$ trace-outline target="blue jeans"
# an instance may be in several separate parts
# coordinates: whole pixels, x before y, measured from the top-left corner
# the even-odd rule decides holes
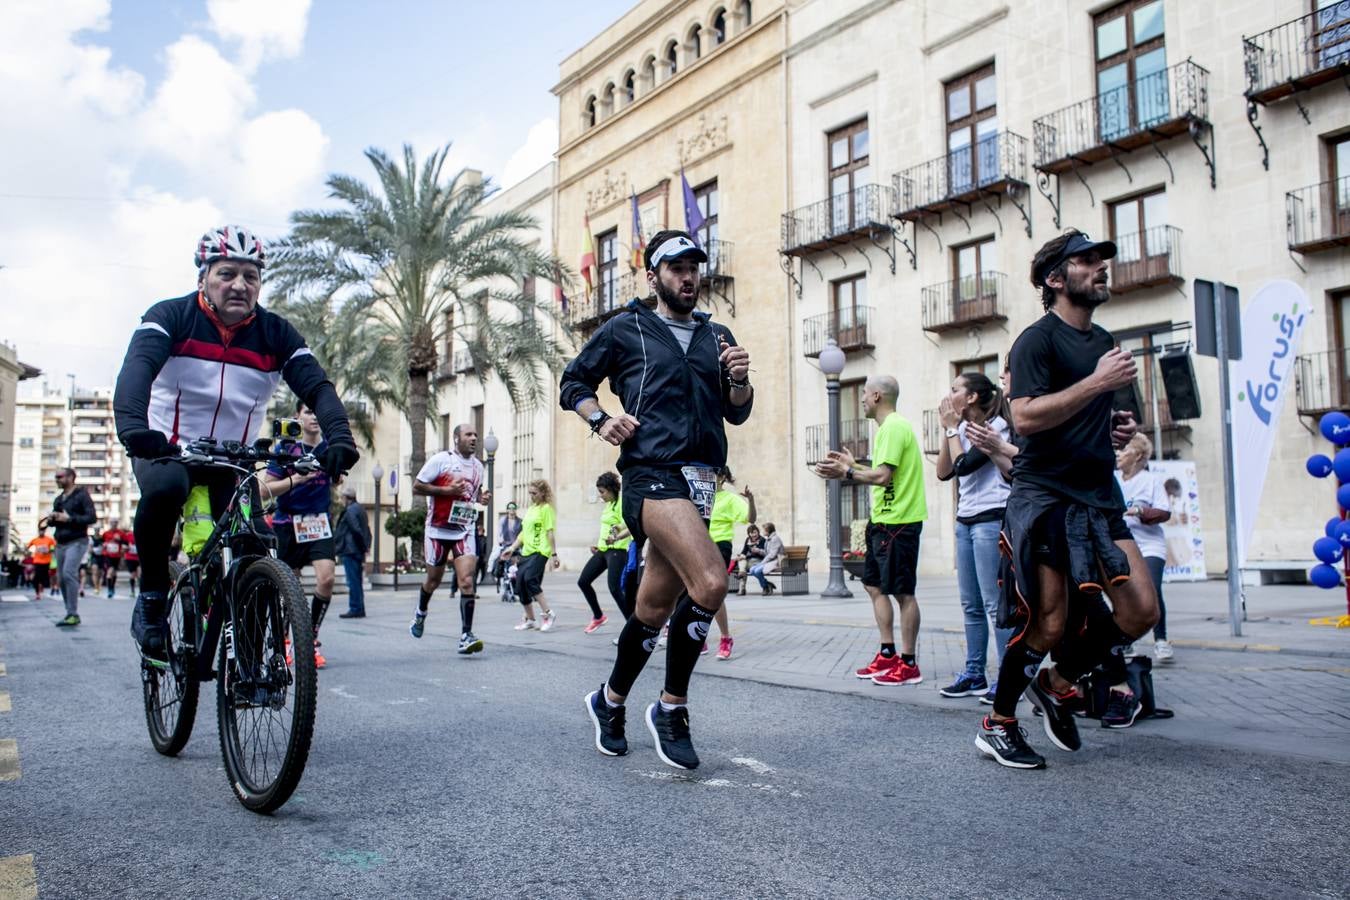
[[[757,579],[762,589],[767,592],[768,588],[768,582],[764,575],[764,564],[757,564],[749,567],[749,574]]]
[[[363,575],[364,564],[363,557],[352,555],[343,555],[341,559],[347,584],[349,609],[349,613],[365,615],[364,598]]]
[[[998,583],[1000,522],[990,522],[968,525],[958,522],[955,527],[958,585],[963,612],[967,648],[966,673],[974,676],[985,677],[987,648],[991,626],[990,619],[997,607],[999,588]],[[994,628],[997,652],[1000,659],[1015,630]]]
[[[1144,557],[1149,570],[1150,577],[1155,588],[1158,600],[1159,616],[1153,630],[1155,640],[1167,640],[1166,613],[1163,597],[1163,576],[1165,565],[1165,559],[1157,557]]]

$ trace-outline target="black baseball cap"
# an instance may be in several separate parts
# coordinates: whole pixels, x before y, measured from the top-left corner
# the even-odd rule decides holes
[[[1117,246],[1112,241],[1093,241],[1087,234],[1079,233],[1072,236],[1058,256],[1045,260],[1033,274],[1033,283],[1037,286],[1044,286],[1044,278],[1054,269],[1070,258],[1095,251],[1099,253],[1102,259],[1113,259],[1117,253]]]
[[[649,245],[646,251],[646,268],[650,271],[655,271],[661,262],[689,256],[700,262],[708,262],[708,256],[687,231],[668,231],[659,235],[661,242]]]

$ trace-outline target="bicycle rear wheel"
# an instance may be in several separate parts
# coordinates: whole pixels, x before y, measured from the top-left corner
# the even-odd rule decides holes
[[[192,588],[187,569],[175,562],[170,562],[171,587],[167,613],[169,629],[168,665],[160,667],[142,661],[142,676],[146,721],[152,744],[159,753],[168,756],[176,756],[189,740],[194,724],[201,685],[191,673],[194,651],[189,638],[196,631],[187,627],[187,619],[195,605],[191,594]]]
[[[233,789],[241,803],[254,812],[270,813],[285,803],[301,779],[312,740],[316,698],[316,679],[311,616],[302,588],[292,572],[276,559],[265,556],[250,565],[240,580],[233,602],[234,620],[220,641],[217,687],[219,730],[223,761]]]

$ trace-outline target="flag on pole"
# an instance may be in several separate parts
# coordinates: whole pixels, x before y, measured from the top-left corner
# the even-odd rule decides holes
[[[686,230],[693,239],[695,244],[699,244],[698,232],[705,222],[705,218],[699,209],[694,192],[681,167],[681,177],[684,207]]]
[[[637,196],[634,190],[631,196],[632,228],[631,246],[632,248],[631,267],[636,270],[643,269],[645,242],[642,230]]]
[[[563,277],[560,269],[555,268],[554,273],[554,285],[555,301],[561,306],[561,310],[565,315],[569,310],[569,301],[564,291],[563,282]]]
[[[580,262],[580,272],[586,283],[588,295],[591,291],[593,284],[593,275],[596,265],[596,260],[593,240],[589,223],[589,215],[585,214],[584,221],[585,231],[583,241],[583,251]]]

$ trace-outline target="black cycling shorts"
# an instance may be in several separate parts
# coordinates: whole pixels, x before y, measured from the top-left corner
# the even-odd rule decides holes
[[[641,520],[642,507],[645,500],[686,499],[693,505],[690,495],[690,487],[679,468],[631,467],[622,472],[621,509],[625,524],[637,543],[645,543],[646,539]]]
[[[1059,572],[1067,574],[1070,570],[1069,552],[1065,526],[1065,518],[1070,503],[1061,503],[1050,508],[1037,519],[1030,535],[1033,559],[1038,563],[1047,565]],[[1099,510],[1106,519],[1110,538],[1114,541],[1133,540],[1132,535],[1123,515],[1123,510],[1110,510]]]
[[[542,579],[550,558],[542,554],[531,554],[522,557],[517,564],[517,574],[519,589],[519,598],[523,606],[533,602],[535,597],[542,593]]]
[[[891,596],[913,595],[915,591],[922,522],[893,525],[869,522],[866,531],[866,554],[862,581],[865,586],[874,587]]]
[[[290,523],[276,523],[275,527],[278,544],[278,557],[284,564],[293,569],[300,569],[316,560],[335,560],[335,546],[332,538],[324,538],[309,542],[298,542]]]

